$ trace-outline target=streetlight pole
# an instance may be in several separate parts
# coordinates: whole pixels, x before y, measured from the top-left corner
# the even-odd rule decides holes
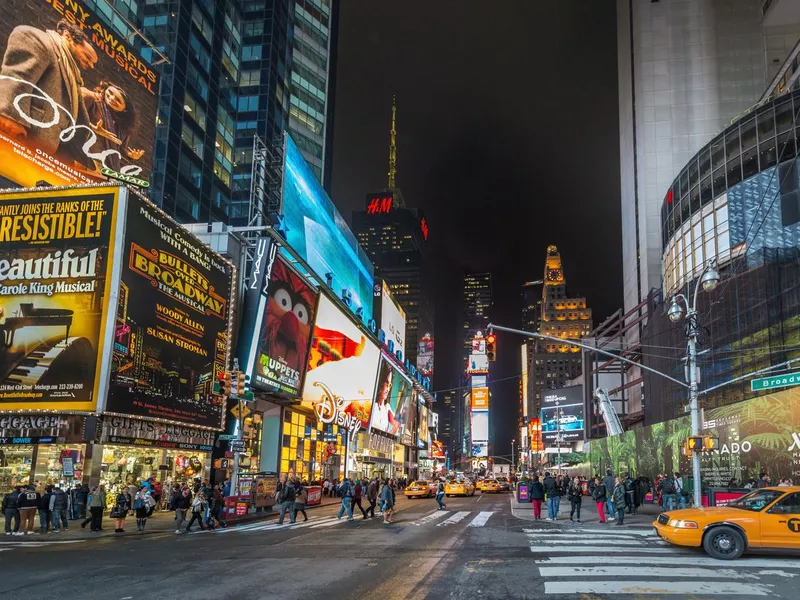
[[[512,450],[511,471],[515,471],[515,439],[512,439]]]

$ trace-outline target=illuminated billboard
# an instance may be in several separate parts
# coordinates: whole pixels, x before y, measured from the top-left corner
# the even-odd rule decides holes
[[[484,354],[474,354],[474,353],[469,356],[467,368],[467,372],[470,373],[484,374],[488,373],[489,365],[488,357]]]
[[[572,386],[553,390],[542,391],[542,406],[540,414],[543,441],[549,443],[557,441],[560,436],[560,441],[569,443],[584,439],[584,410],[582,386]]]
[[[232,265],[171,219],[154,205],[130,193],[127,205],[112,371],[106,408],[108,412],[172,421],[221,429],[224,410],[223,398],[212,394],[213,381],[227,368],[233,270]]]
[[[305,370],[317,300],[317,292],[291,269],[281,257],[277,256],[261,270],[264,279],[260,285],[261,293],[257,296],[258,306],[253,330],[252,348],[249,355],[248,371],[251,375],[251,387],[273,392],[293,398],[300,394],[302,376]]]
[[[471,391],[471,408],[474,410],[488,410],[489,406],[489,389],[484,387],[485,388],[473,388]]]
[[[374,406],[372,412],[371,429],[393,436],[402,436],[405,422],[403,412],[406,402],[411,398],[413,387],[411,380],[402,374],[393,364],[392,360],[384,356],[380,365]]]
[[[349,430],[352,437],[363,427],[369,427],[380,354],[378,346],[368,339],[355,323],[325,295],[320,294],[302,397],[302,406],[313,410],[319,420],[324,423],[332,423]]]
[[[486,354],[486,342],[484,338],[473,338],[472,343],[472,354]]]
[[[404,395],[402,407],[398,414],[401,425],[402,434],[401,437],[401,444],[412,447],[415,443],[416,430],[417,406],[418,392],[413,387],[409,389],[409,393]]]
[[[481,388],[485,388],[488,386],[487,379],[487,375],[474,375],[470,378],[471,388],[474,389]]]
[[[391,341],[390,353],[395,354],[398,350],[402,351],[402,357],[406,355],[405,341],[406,337],[406,314],[392,294],[388,285],[383,279],[374,283],[374,317],[380,330],[384,332],[386,336],[385,342],[388,346]]]
[[[418,344],[417,364],[416,366],[418,371],[425,377],[432,377],[434,370],[434,349],[435,343],[434,339],[430,333],[426,333],[422,338]]]
[[[472,441],[473,445],[478,444],[488,444],[489,438],[489,415],[488,411],[475,411],[471,413],[472,425]]]
[[[429,443],[428,417],[429,413],[428,408],[424,403],[420,401],[419,406],[418,431],[417,436],[417,448],[427,448]]]
[[[101,384],[101,366],[107,341],[113,329],[113,312],[109,315],[113,257],[118,243],[116,236],[120,196],[129,193],[123,187],[98,188],[56,191],[40,190],[0,194],[0,410],[66,410],[95,411],[98,407],[98,396],[104,388]]]
[[[130,44],[131,39],[141,43],[140,36],[121,34],[111,27],[105,16],[79,0],[56,2],[50,0],[5,0],[0,28],[0,52],[3,56],[0,71],[0,175],[21,186],[36,186],[41,180],[53,186],[102,182],[112,178],[147,187],[150,178],[159,87],[159,75],[140,50]]]
[[[305,261],[337,298],[342,298],[353,312],[361,310],[363,322],[369,322],[373,314],[372,300],[374,272],[372,265],[353,234],[306,162],[291,137],[286,136],[283,178],[283,218],[278,229],[295,252]]]

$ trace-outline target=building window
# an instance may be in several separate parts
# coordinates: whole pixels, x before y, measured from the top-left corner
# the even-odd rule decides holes
[[[243,46],[242,51],[242,60],[247,61],[260,60],[262,56],[262,45],[249,45],[247,46]]]
[[[202,159],[204,148],[204,144],[201,136],[195,134],[186,122],[183,122],[181,140],[189,146],[196,155]]]
[[[194,98],[187,92],[185,92],[184,103],[184,110],[201,129],[205,130],[206,126],[206,114],[204,110]]]
[[[192,7],[192,13],[191,18],[192,22],[210,45],[213,33],[211,25],[202,13],[201,10],[195,2]]]

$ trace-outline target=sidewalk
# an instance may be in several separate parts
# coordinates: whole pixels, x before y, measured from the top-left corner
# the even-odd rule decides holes
[[[557,522],[547,521],[547,506],[545,501],[542,505],[542,519],[536,520],[533,515],[533,503],[519,503],[514,495],[510,500],[512,515],[517,518],[524,520],[533,521],[543,525],[555,527],[562,526],[578,526],[569,520],[571,505],[569,501],[562,497],[559,514]],[[651,528],[653,522],[662,510],[657,504],[646,504],[638,507],[637,514],[624,514],[624,526],[630,526],[636,528]],[[581,508],[581,525],[599,528],[609,527],[600,522],[596,505],[589,496],[584,496]]]

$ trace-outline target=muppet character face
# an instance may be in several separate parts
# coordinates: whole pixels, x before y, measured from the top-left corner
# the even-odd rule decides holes
[[[276,358],[281,356],[287,366],[298,371],[302,369],[310,338],[315,300],[313,291],[278,260],[274,266],[269,287],[269,298],[264,328],[261,341],[261,349],[263,353]]]

